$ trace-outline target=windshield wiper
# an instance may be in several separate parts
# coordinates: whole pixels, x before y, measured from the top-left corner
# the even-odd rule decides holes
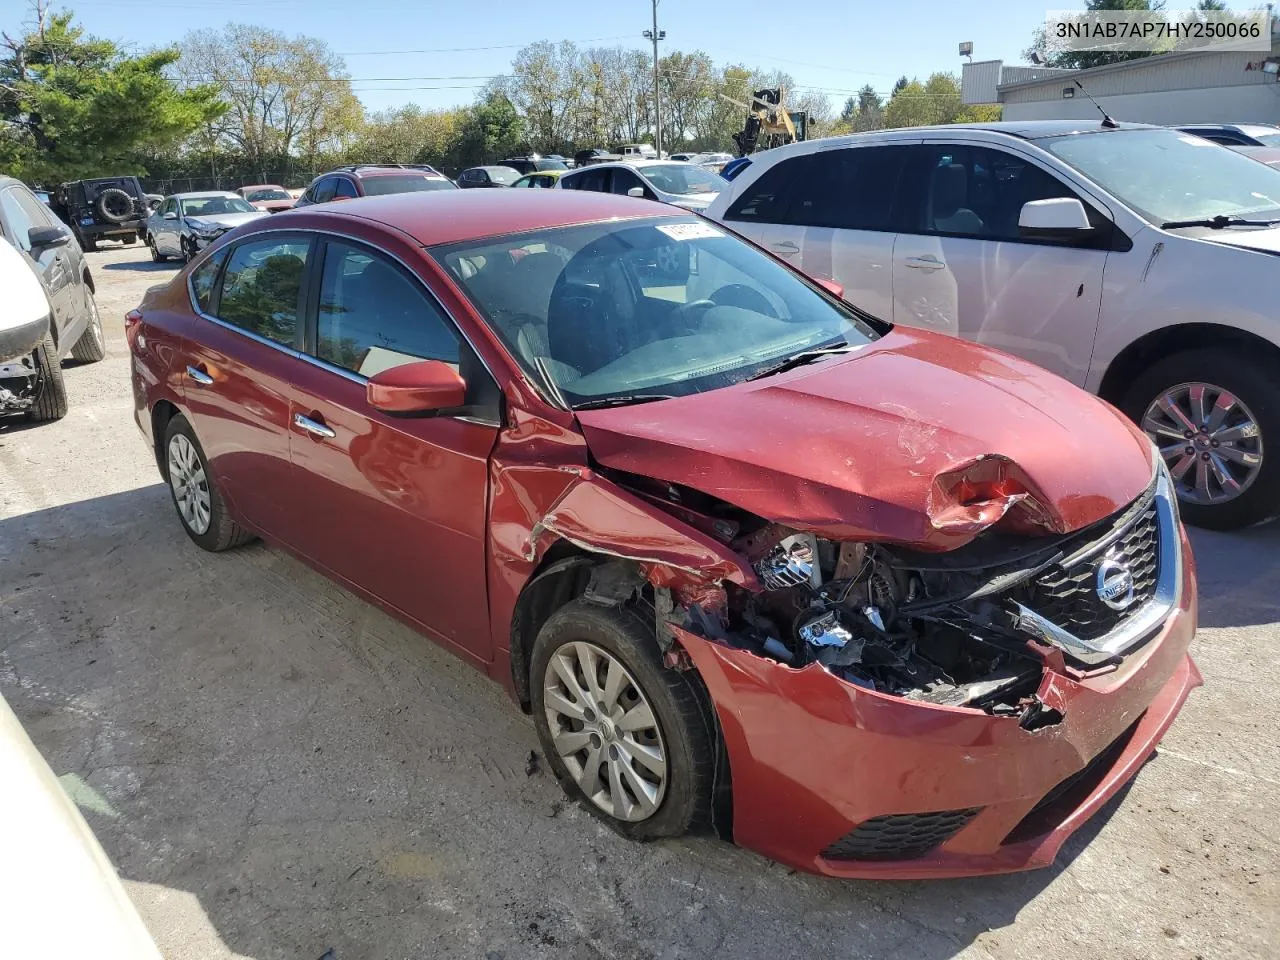
[[[1223,229],[1227,227],[1243,226],[1248,227],[1262,227],[1280,224],[1280,220],[1250,220],[1237,216],[1219,215],[1211,218],[1193,219],[1161,223],[1161,229],[1172,229],[1192,227],[1205,227],[1213,229]]]
[[[660,400],[674,399],[676,395],[658,394],[646,394],[642,395],[623,395],[606,397],[589,400],[573,405],[571,409],[577,411],[635,404]]]
[[[774,365],[759,371],[740,382],[753,381],[832,356],[848,353],[858,348],[860,344],[843,343],[839,345],[808,350],[796,354]]]

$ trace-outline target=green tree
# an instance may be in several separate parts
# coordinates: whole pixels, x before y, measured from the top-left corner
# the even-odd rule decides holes
[[[489,91],[464,114],[458,128],[458,133],[445,165],[455,170],[491,162],[518,151],[525,143],[525,128],[521,117],[512,103],[500,92]]]
[[[1088,50],[1084,51],[1055,50],[1043,26],[1036,30],[1031,47],[1024,51],[1024,57],[1033,62],[1038,61],[1049,67],[1071,69],[1083,69],[1147,57],[1152,54],[1147,51]],[[1164,0],[1087,0],[1085,7],[1086,12],[1107,11],[1158,11],[1164,8]]]
[[[192,32],[183,39],[177,71],[185,84],[194,87],[213,83],[226,110],[198,136],[196,144],[211,152],[235,154],[246,158],[252,168],[263,172],[291,166],[295,158],[312,167],[319,156],[348,145],[363,123],[363,108],[352,91],[344,62],[320,40],[301,36],[292,39],[279,32],[252,25],[229,24],[223,29]]]
[[[924,84],[914,79],[890,100],[884,111],[884,125],[890,128],[968,122],[985,122],[999,119],[1000,107],[987,105],[966,107],[962,102],[959,81],[954,75],[940,72],[930,76]]]
[[[895,83],[891,91],[891,98],[895,97],[907,87],[909,82],[906,76],[902,75]]]
[[[1221,12],[1227,10],[1227,6],[1224,0],[1199,0],[1195,8],[1199,12]]]
[[[884,108],[881,98],[871,85],[867,84],[860,89],[857,95],[857,112],[853,122],[853,129],[860,132],[879,129],[884,126]]]
[[[136,56],[125,55],[114,42],[90,37],[74,21],[72,12],[52,14],[41,4],[35,8],[36,26],[20,39],[3,34],[3,55],[0,59],[0,166],[28,180],[50,183],[84,177],[139,172],[136,159],[141,152],[167,149],[222,114],[216,88],[199,84],[180,91],[163,73],[179,58],[176,50],[153,51]]]

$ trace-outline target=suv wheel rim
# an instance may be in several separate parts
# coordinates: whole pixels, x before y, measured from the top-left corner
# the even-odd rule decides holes
[[[1142,428],[1157,446],[1168,468],[1180,500],[1197,505],[1218,505],[1238,498],[1252,485],[1260,472],[1263,460],[1263,438],[1257,420],[1247,406],[1231,392],[1219,386],[1201,382],[1177,384],[1161,393],[1148,407],[1141,423]]]
[[[89,295],[89,303],[90,321],[89,328],[95,343],[101,350],[105,345],[104,336],[100,316],[94,296],[91,292]]]
[[[633,676],[611,654],[589,642],[573,642],[556,649],[545,671],[543,694],[545,713],[555,750],[582,791],[598,808],[617,819],[628,822],[644,821],[656,813],[664,797],[667,779],[664,739],[651,706]]]
[[[168,471],[175,502],[183,521],[191,531],[201,536],[209,530],[211,515],[211,501],[206,474],[195,447],[185,435],[177,434],[171,439],[168,449]]]

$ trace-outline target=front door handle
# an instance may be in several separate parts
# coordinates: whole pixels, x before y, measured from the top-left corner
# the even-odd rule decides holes
[[[214,378],[203,370],[195,366],[189,365],[186,368],[186,372],[189,378],[198,384],[205,386],[214,384]]]
[[[921,257],[909,257],[905,259],[905,266],[915,269],[934,270],[945,268],[945,263],[933,256],[925,256]]]
[[[316,420],[303,414],[298,413],[293,415],[293,422],[295,426],[317,437],[331,439],[336,436],[335,431],[322,422]]]
[[[794,242],[788,241],[783,241],[771,244],[772,248],[779,253],[788,254],[793,254],[798,253],[800,249]]]

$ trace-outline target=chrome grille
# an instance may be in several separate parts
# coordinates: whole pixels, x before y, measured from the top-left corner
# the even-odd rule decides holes
[[[1017,599],[1038,614],[1083,640],[1096,640],[1117,628],[1154,598],[1159,572],[1159,548],[1160,532],[1154,499],[1106,549],[1069,567],[1055,566],[1020,591]],[[1122,564],[1133,578],[1133,599],[1124,610],[1115,610],[1100,599],[1097,587],[1099,565],[1106,561]]]

